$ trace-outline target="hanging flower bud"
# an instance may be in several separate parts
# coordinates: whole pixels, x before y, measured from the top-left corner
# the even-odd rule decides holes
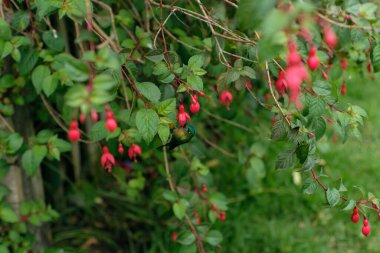
[[[308,65],[311,71],[315,71],[318,68],[319,64],[319,59],[317,55],[316,54],[317,51],[315,47],[313,45],[310,49],[309,54],[309,56],[307,60]]]
[[[105,125],[109,132],[112,132],[116,130],[118,126],[113,114],[109,109],[106,109],[106,118]]]
[[[369,62],[367,65],[367,69],[368,73],[371,73],[372,71],[371,63]]]
[[[74,120],[72,120],[70,124],[70,128],[68,132],[68,139],[72,142],[77,142],[80,138],[81,134],[78,128],[78,122]]]
[[[295,43],[292,41],[290,41],[288,45],[288,51],[287,62],[288,66],[294,65],[298,64],[301,60],[301,56],[299,55],[296,43]]]
[[[325,71],[322,70],[322,75],[325,80],[329,79],[328,78],[328,76]]]
[[[343,82],[342,85],[341,90],[341,94],[344,95],[346,94],[346,82]]]
[[[348,65],[347,61],[347,57],[346,59],[345,57],[341,59],[341,66],[343,71],[345,71],[346,70]]]
[[[194,114],[198,112],[199,112],[200,108],[200,104],[199,104],[197,95],[195,93],[192,97],[192,102],[190,106],[190,111]]]
[[[92,110],[91,113],[91,119],[93,122],[97,122],[99,117],[97,112],[95,111],[97,110]]]
[[[271,95],[270,97],[270,93],[266,93],[264,96],[265,101],[268,102],[269,102]]]
[[[220,95],[219,100],[220,98],[220,103],[224,105],[225,105],[227,110],[230,110],[230,105],[232,101],[233,97],[231,93],[227,90],[223,91]]]
[[[205,96],[204,92],[200,91],[197,91],[198,93],[201,97],[205,97]]]
[[[111,172],[112,169],[115,163],[115,161],[114,157],[111,153],[110,154],[108,149],[105,145],[103,148],[103,153],[101,157],[101,164],[105,171],[110,172]]]
[[[118,152],[121,156],[124,152],[124,149],[122,144],[123,143],[119,142],[118,147]]]
[[[136,144],[132,144],[128,149],[128,157],[132,160],[134,160],[134,162],[137,162],[137,156],[140,156],[142,154],[142,150],[140,146]]]
[[[285,95],[285,91],[288,87],[288,85],[285,79],[285,73],[282,69],[279,73],[278,80],[276,82],[276,89],[282,96],[283,98]]]
[[[362,234],[367,237],[371,231],[371,229],[369,225],[369,223],[366,217],[365,217],[363,221]]]
[[[85,123],[86,117],[86,115],[82,113],[81,113],[79,117],[79,120],[82,124]]]
[[[178,120],[180,125],[183,127],[189,119],[190,122],[191,118],[190,115],[186,112],[184,107],[182,103],[179,107],[179,110],[177,116],[176,116]]]
[[[356,223],[360,221],[360,214],[359,216],[357,207],[354,207],[353,212],[351,217],[351,221],[354,223]]]
[[[176,231],[174,231],[171,236],[172,241],[175,242],[177,241],[178,235]]]
[[[226,220],[226,213],[223,211],[221,211],[218,218],[219,220],[224,221]]]
[[[332,28],[328,26],[325,26],[324,29],[324,41],[327,45],[329,47],[332,49],[333,49],[337,46],[338,42],[338,38]]]
[[[206,193],[207,193],[208,190],[206,184],[203,184],[202,189],[203,192]]]
[[[246,87],[248,90],[252,90],[252,84],[248,78],[246,81]]]

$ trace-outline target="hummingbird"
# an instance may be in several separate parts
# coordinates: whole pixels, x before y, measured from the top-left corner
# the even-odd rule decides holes
[[[165,146],[167,146],[169,150],[172,150],[177,147],[181,145],[189,142],[196,134],[196,130],[194,127],[194,126],[188,124],[183,127],[179,127],[174,129],[172,133],[172,136],[170,140]]]

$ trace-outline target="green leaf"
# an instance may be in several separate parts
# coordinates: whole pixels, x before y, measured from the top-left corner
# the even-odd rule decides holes
[[[186,213],[186,208],[187,210],[185,203],[185,201],[183,200],[179,200],[179,201],[173,204],[173,211],[176,217],[181,220],[183,219]]]
[[[339,203],[340,199],[340,194],[338,190],[334,188],[328,188],[327,192],[326,193],[326,197],[328,202],[331,207],[335,206]]]
[[[372,57],[373,71],[375,72],[379,72],[380,70],[380,45],[377,45],[373,48],[372,53]]]
[[[188,62],[188,66],[191,70],[196,69],[198,69],[202,68],[202,67],[204,63],[204,57],[201,55],[195,55],[191,57],[190,58]]]
[[[11,194],[11,190],[6,186],[2,184],[0,184],[0,201],[2,201],[6,195],[7,196],[10,192]]]
[[[308,178],[305,182],[303,186],[303,193],[309,195],[313,194],[317,188],[317,184],[313,178]]]
[[[48,98],[56,89],[58,85],[58,79],[51,75],[49,76],[48,76],[43,80],[42,87],[43,92],[45,93]]]
[[[160,124],[158,128],[158,134],[163,144],[165,145],[168,141],[170,134],[170,130],[168,125],[167,124],[163,125],[165,124]]]
[[[319,80],[318,80],[313,83],[313,89],[315,92],[316,93],[321,96],[326,96],[330,94],[331,92],[331,87],[329,83],[325,81]]]
[[[16,213],[8,206],[1,206],[0,209],[0,221],[3,221],[9,223],[16,223],[18,221],[18,217]]]
[[[183,245],[189,245],[193,243],[196,239],[194,235],[191,231],[184,231],[180,233],[179,233],[178,237],[177,242]]]
[[[90,137],[92,141],[97,142],[107,137],[108,133],[108,131],[105,127],[105,122],[103,121],[98,121],[100,122],[95,123],[92,128],[90,132]]]
[[[157,49],[158,50],[153,50],[144,55],[144,57],[145,57],[151,61],[154,62],[158,62],[164,60],[164,55],[162,51]]]
[[[203,82],[201,78],[200,77],[193,74],[189,74],[191,75],[188,75],[187,80],[187,84],[194,89],[199,91],[203,91]]]
[[[305,142],[300,143],[302,144],[297,145],[296,153],[297,157],[298,158],[300,163],[304,163],[307,158],[308,157],[310,144]]]
[[[116,86],[116,82],[113,76],[109,74],[101,73],[103,74],[96,75],[94,79],[94,89],[95,89],[99,91],[106,91],[111,89],[115,87]]]
[[[275,8],[276,1],[274,0],[257,1],[251,0],[240,0],[238,10],[236,14],[239,26],[243,29],[249,30],[253,30],[258,27],[262,20],[267,16],[269,12]]]
[[[272,130],[271,137],[273,140],[277,140],[285,138],[287,133],[287,129],[284,120],[280,120],[276,119],[276,121],[272,127]]]
[[[148,82],[144,82],[140,83],[135,83],[136,87],[139,91],[145,97],[150,101],[154,103],[157,103],[159,100],[161,96],[161,93],[159,89],[154,83]]]
[[[279,154],[276,160],[275,168],[278,169],[288,169],[292,167],[295,161],[296,154],[295,154],[294,150],[288,150]]]
[[[86,100],[88,95],[88,91],[85,86],[81,85],[75,85],[69,89],[65,95],[65,101],[68,106],[73,107],[78,107],[83,104],[84,104]]]
[[[48,47],[58,52],[59,52],[63,51],[65,47],[65,43],[62,37],[58,35],[56,31],[54,30],[55,31],[48,30],[50,31],[45,31],[42,36],[43,40]]]
[[[347,190],[347,189],[343,183],[342,178],[341,181],[339,188],[339,192],[346,192]]]
[[[210,203],[215,205],[218,209],[222,210],[226,210],[228,209],[227,206],[228,201],[226,197],[223,194],[219,193],[214,193],[209,196]]]
[[[175,98],[171,98],[160,102],[157,106],[157,110],[160,115],[167,115],[172,113],[175,112],[176,108],[176,100]]]
[[[22,155],[22,159],[21,161],[23,169],[26,171],[27,175],[31,176],[35,173],[39,166],[42,161],[47,154],[47,150],[46,146],[42,145],[35,145],[32,149],[28,150]]]
[[[4,178],[8,173],[9,169],[9,165],[5,160],[1,159],[0,160],[0,180]]]
[[[37,62],[39,57],[39,55],[38,51],[31,48],[30,48],[25,52],[26,51],[22,51],[22,56],[20,60],[19,67],[19,71],[21,75],[25,75],[27,74],[33,69]]]
[[[47,66],[43,65],[39,65],[37,68],[36,67],[32,73],[31,79],[32,77],[32,82],[38,94],[39,93],[40,93],[43,86],[43,83],[45,79],[49,76],[51,75],[50,70]]]
[[[136,125],[138,130],[142,136],[143,138],[148,144],[152,141],[158,130],[159,120],[159,118],[157,114],[154,110],[150,109],[141,109],[137,112],[136,117]]]
[[[7,139],[8,144],[7,147],[7,153],[11,154],[15,154],[21,147],[23,143],[23,139],[21,135],[17,133],[13,133],[9,135]]]
[[[163,197],[164,198],[170,202],[174,203],[176,200],[176,194],[174,192],[167,190],[165,190],[162,195]]]
[[[7,21],[0,17],[0,40],[9,40],[11,36],[11,30]]]
[[[323,117],[318,117],[313,119],[310,126],[310,130],[315,134],[316,140],[319,140],[324,134],[326,130],[326,123]]]
[[[215,230],[210,230],[206,236],[206,243],[207,241],[210,245],[215,246],[219,245],[223,240],[223,236],[220,231]]]
[[[356,203],[354,200],[349,200],[349,201],[346,206],[341,210],[346,211],[353,211],[351,210],[355,207]]]
[[[228,70],[226,78],[227,84],[229,84],[238,80],[240,76],[240,72],[237,70],[233,68],[229,70]]]

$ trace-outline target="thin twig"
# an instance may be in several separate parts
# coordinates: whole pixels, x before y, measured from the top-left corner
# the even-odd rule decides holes
[[[197,135],[198,137],[209,145],[223,154],[229,157],[236,158],[236,155],[231,153],[228,151],[220,147],[216,144],[209,140],[199,133],[197,133]]]
[[[255,134],[255,132],[251,129],[243,125],[238,123],[221,117],[208,111],[208,110],[204,108],[203,111],[210,116],[218,120],[222,121],[226,123],[234,126],[246,131],[250,133]]]
[[[14,128],[13,128],[3,116],[4,115],[0,114],[0,118],[1,120],[9,131],[11,132],[15,132]]]
[[[268,62],[265,62],[265,69],[267,76],[268,84],[272,98],[273,98],[276,106],[279,110],[283,117],[286,121],[289,126],[291,126],[291,122],[290,121],[287,117],[279,103],[274,93],[271,80],[268,64]]]
[[[214,37],[216,44],[217,47],[219,52],[218,55],[220,60],[222,64],[226,65],[227,67],[231,67],[231,66],[228,62],[224,55],[223,51],[219,42],[217,38],[215,37]],[[202,2],[200,0],[196,0],[203,14],[206,19],[206,20],[210,21],[210,18],[207,13],[204,7]],[[215,36],[217,34],[215,31],[213,26],[209,23],[208,24],[212,34],[213,35]]]
[[[164,162],[166,175],[169,185],[170,190],[174,193],[176,194],[176,198],[178,199],[178,196],[171,176],[167,154],[166,146],[164,144],[163,148]],[[205,253],[204,247],[201,239],[191,220],[187,214],[185,214],[185,218],[192,232],[196,239],[197,243],[200,253]]]

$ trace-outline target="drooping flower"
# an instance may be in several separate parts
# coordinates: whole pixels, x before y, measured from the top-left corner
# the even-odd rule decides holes
[[[285,91],[288,87],[288,85],[285,79],[285,73],[282,69],[279,73],[278,79],[277,79],[276,83],[276,87],[277,91],[282,95],[283,98],[285,95]]]
[[[190,122],[191,118],[190,115],[186,112],[183,104],[182,103],[179,107],[179,111],[176,117],[177,117],[178,120],[180,125],[183,127],[189,119]]]
[[[330,26],[325,26],[324,29],[324,40],[328,47],[331,47],[329,48],[333,49],[337,46],[338,42],[338,38],[333,30]]]
[[[193,114],[198,113],[200,109],[200,105],[198,101],[198,98],[196,94],[195,93],[192,97],[192,102],[190,106],[190,110]]]
[[[309,54],[307,61],[309,67],[311,71],[315,71],[318,68],[319,64],[319,59],[317,55],[316,54],[317,51],[315,47],[313,45],[310,49]]]
[[[72,142],[77,142],[80,138],[81,134],[78,128],[78,122],[73,119],[70,124],[70,128],[68,132],[68,139]]]
[[[233,99],[233,97],[231,93],[227,90],[226,90],[222,92],[219,97],[220,101],[221,104],[225,105],[227,110],[230,110],[230,105]]]
[[[106,116],[105,127],[109,130],[107,131],[112,132],[116,130],[118,126],[116,121],[114,117],[114,114],[108,109],[106,109]]]
[[[104,146],[103,149],[103,153],[101,157],[101,164],[105,171],[110,172],[111,172],[112,169],[115,163],[115,159],[113,155],[111,154],[106,146]]]
[[[142,150],[140,146],[136,144],[132,144],[128,149],[128,155],[130,159],[135,161],[136,163],[137,161],[137,156],[140,156],[142,154]]]

